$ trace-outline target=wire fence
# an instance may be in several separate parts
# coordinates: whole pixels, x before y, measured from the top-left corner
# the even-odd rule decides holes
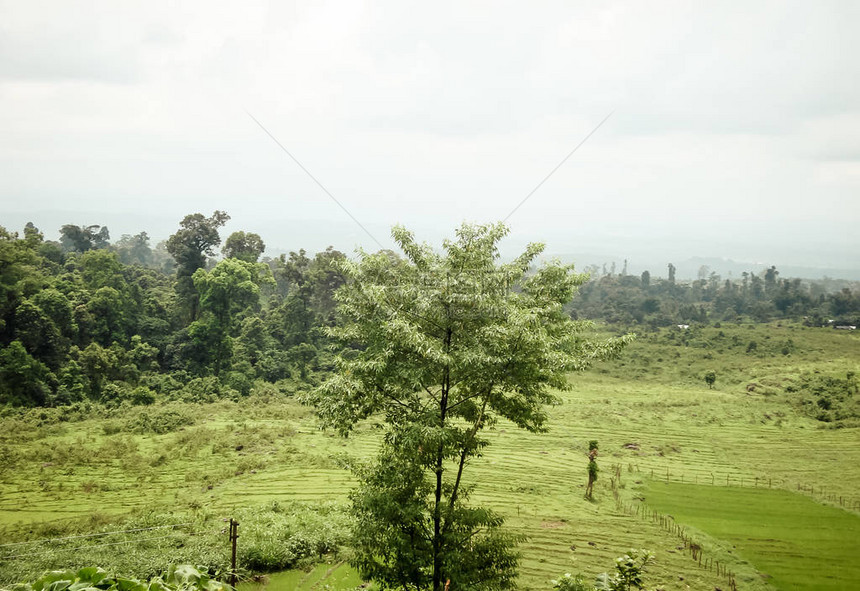
[[[623,500],[619,491],[621,485],[623,469],[621,464],[613,464],[610,480],[610,486],[615,502],[617,510],[629,516],[653,523],[665,531],[677,537],[683,544],[683,550],[702,568],[726,578],[727,583],[732,591],[737,591],[736,575],[727,562],[705,554],[704,544],[694,540],[688,531],[683,525],[676,523],[671,515],[661,513],[650,508],[642,502],[632,502]],[[637,472],[635,465],[631,464],[627,467],[629,472]]]
[[[727,583],[732,591],[737,591],[736,573],[732,569],[729,563],[720,560],[706,553],[704,545],[693,538],[685,527],[675,522],[673,517],[656,511],[641,503],[634,503],[624,502],[616,499],[616,508],[630,516],[638,518],[644,521],[649,521],[676,537],[683,542],[683,550],[697,563],[700,568],[713,572],[726,579]]]
[[[696,473],[691,476],[681,471],[673,471],[668,466],[665,471],[649,468],[643,471],[638,464],[628,463],[626,467],[627,473],[646,475],[655,481],[670,483],[692,484],[715,486],[776,489],[801,493],[818,501],[822,501],[849,511],[860,511],[860,499],[855,498],[827,491],[826,487],[779,478],[750,477],[742,474],[729,472],[700,474]],[[707,554],[703,543],[694,539],[684,525],[677,523],[671,515],[661,513],[649,507],[643,502],[631,502],[623,500],[619,491],[622,481],[625,465],[617,463],[611,466],[610,486],[616,505],[616,509],[630,516],[649,521],[683,541],[683,548],[698,565],[725,578],[732,591],[737,591],[736,575],[730,564]]]
[[[179,524],[172,524],[142,528],[138,528],[79,535],[48,538],[40,538],[24,541],[0,544],[0,548],[37,544],[53,543],[77,539],[93,538],[114,535],[143,532],[169,528],[173,529],[192,525],[192,523],[183,523]]]
[[[817,501],[827,503],[849,511],[860,512],[860,497],[850,496],[840,492],[834,492],[819,484],[804,482],[794,479],[757,476],[727,471],[723,472],[689,473],[668,467],[664,469],[642,468],[636,463],[627,463],[627,473],[637,473],[648,476],[651,480],[669,483],[692,484],[733,487],[779,489],[800,493],[812,498]],[[613,464],[613,470],[619,467],[623,468],[623,464]]]

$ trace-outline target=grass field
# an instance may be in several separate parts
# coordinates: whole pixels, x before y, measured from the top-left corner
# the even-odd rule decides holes
[[[672,515],[677,522],[692,526],[711,537],[731,544],[733,551],[750,561],[775,586],[784,591],[819,591],[860,589],[860,563],[857,559],[857,543],[860,538],[860,517],[832,507],[827,507],[796,493],[780,490],[740,488],[653,482],[646,488],[646,502],[656,510]]]
[[[319,564],[308,570],[294,570],[272,574],[264,577],[258,582],[249,582],[238,585],[238,591],[316,591],[346,589],[354,589],[363,583],[357,572],[344,563]]]
[[[642,335],[621,360],[572,377],[573,390],[561,393],[563,403],[550,411],[549,434],[528,434],[508,424],[497,425],[484,456],[468,466],[465,477],[474,489],[471,502],[492,507],[506,516],[509,527],[529,537],[522,546],[520,588],[549,589],[548,581],[568,571],[591,575],[611,569],[615,558],[632,547],[649,549],[657,555],[647,581],[669,590],[727,588],[725,578],[698,567],[666,530],[616,509],[616,499],[629,504],[644,495],[651,476],[676,482],[764,484],[787,490],[813,486],[817,499],[842,497],[849,507],[860,498],[860,433],[856,428],[830,429],[803,414],[781,385],[807,371],[844,376],[846,371],[860,372],[860,337],[850,333],[790,326],[704,328],[682,342],[675,334]],[[150,509],[175,511],[177,518],[203,513],[222,519],[245,507],[280,501],[344,501],[353,481],[347,466],[374,453],[381,432],[370,422],[346,440],[318,430],[312,412],[290,398],[253,397],[237,402],[225,401],[209,405],[175,404],[142,412],[173,411],[187,418],[188,424],[174,432],[131,434],[122,429],[141,408],[102,411],[64,421],[45,411],[0,418],[0,533],[10,541],[62,531],[61,520],[96,520],[101,524]],[[712,533],[705,550],[732,567],[742,590],[773,589],[747,556],[729,552],[731,545]],[[599,440],[601,472],[594,503],[583,500],[587,441]],[[708,369],[717,372],[716,388],[710,391],[700,377]],[[794,343],[790,355],[778,352],[789,338]],[[753,354],[746,352],[748,341],[760,343]]]

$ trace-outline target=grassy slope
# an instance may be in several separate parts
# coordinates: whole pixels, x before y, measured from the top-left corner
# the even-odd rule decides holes
[[[520,432],[510,425],[500,424],[489,435],[492,445],[466,472],[468,483],[476,486],[471,500],[491,506],[507,516],[509,525],[531,538],[523,546],[521,586],[527,589],[548,588],[547,581],[565,572],[596,573],[610,568],[614,558],[630,547],[648,547],[658,555],[650,580],[671,589],[725,587],[725,580],[699,568],[677,548],[679,542],[658,527],[617,512],[608,483],[612,463],[623,465],[621,495],[628,500],[640,494],[651,471],[664,478],[668,468],[672,480],[721,483],[728,474],[733,482],[770,478],[773,485],[793,489],[799,484],[823,486],[830,492],[850,496],[860,487],[860,440],[857,430],[821,430],[814,421],[797,415],[784,395],[765,396],[745,391],[749,381],[774,386],[807,368],[840,373],[860,369],[860,339],[855,335],[824,330],[770,327],[707,329],[697,338],[710,346],[685,346],[643,338],[631,348],[622,362],[574,377],[573,391],[562,394],[564,403],[551,411],[550,433],[537,435]],[[0,475],[0,523],[11,536],[34,522],[99,513],[117,514],[152,506],[173,507],[180,512],[202,507],[228,515],[231,507],[281,499],[305,500],[344,499],[352,480],[343,467],[349,458],[372,454],[379,434],[370,424],[345,441],[317,430],[310,412],[290,401],[247,400],[190,408],[201,417],[195,425],[177,433],[128,437],[124,434],[105,435],[100,419],[35,429],[19,420],[5,419],[0,438],[0,458],[15,465]],[[602,471],[594,504],[583,500],[586,443],[592,438],[600,441]],[[743,589],[767,589],[748,564],[735,564]],[[731,563],[738,560],[713,539],[707,549]],[[790,337],[797,347],[790,356],[769,353]],[[709,369],[717,371],[717,389],[708,390],[700,376]],[[756,353],[744,352],[750,338],[760,343]],[[639,450],[623,449],[625,443],[638,443]]]

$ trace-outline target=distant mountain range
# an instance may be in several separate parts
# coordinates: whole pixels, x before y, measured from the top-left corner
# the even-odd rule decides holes
[[[629,259],[627,273],[633,275],[640,275],[644,270],[648,270],[653,278],[668,277],[668,262],[676,266],[676,280],[688,280],[698,278],[699,272],[703,266],[708,268],[707,273],[715,272],[723,279],[741,277],[743,272],[751,272],[759,275],[772,265],[776,266],[781,278],[823,279],[824,278],[860,281],[860,268],[831,268],[782,264],[778,261],[744,262],[721,258],[693,256],[684,260],[648,261]],[[615,262],[615,273],[621,273],[624,265],[624,258],[610,255],[580,254],[564,254],[548,254],[546,258],[557,258],[564,262],[573,262],[578,270],[583,271],[590,265],[596,265],[602,269],[605,263],[608,272]]]

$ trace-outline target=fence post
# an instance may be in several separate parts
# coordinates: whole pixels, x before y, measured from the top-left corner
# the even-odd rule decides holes
[[[238,531],[239,523],[231,517],[230,522],[231,559],[231,566],[230,585],[235,588],[237,581],[237,565],[236,561],[237,553],[237,540],[239,536]]]

